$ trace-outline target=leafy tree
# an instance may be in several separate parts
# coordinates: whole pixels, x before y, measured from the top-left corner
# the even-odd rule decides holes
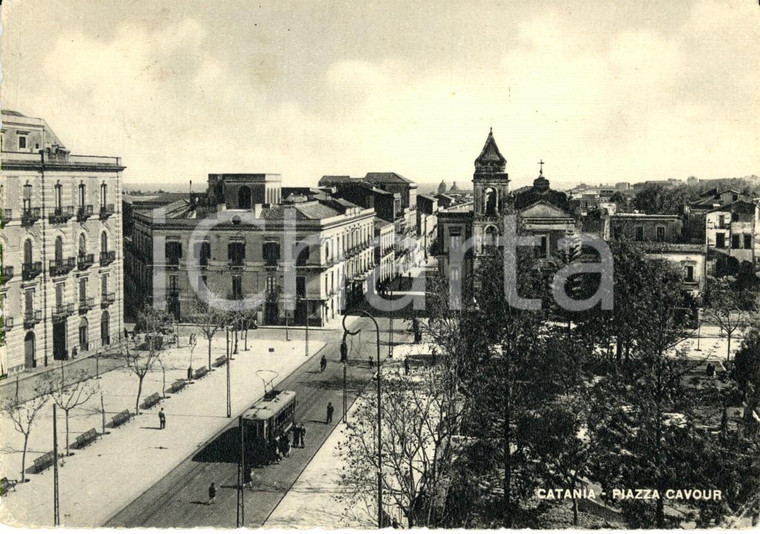
[[[192,315],[195,326],[208,342],[208,369],[211,369],[212,363],[212,341],[217,332],[224,329],[229,320],[229,311],[212,306],[198,298],[196,298]]]
[[[17,384],[15,396],[3,398],[0,402],[0,411],[4,414],[12,421],[14,429],[22,435],[24,440],[23,444],[20,481],[25,483],[26,459],[29,437],[33,428],[37,421],[39,413],[46,404],[50,398],[50,392],[47,384],[41,381],[37,381],[33,387],[33,396],[30,400],[22,401],[18,395],[18,382]]]
[[[641,212],[649,214],[678,214],[682,213],[683,206],[688,201],[689,197],[688,189],[684,187],[671,188],[660,184],[654,184],[646,187],[635,195],[633,202],[634,207]]]
[[[145,336],[145,342],[142,347],[134,347],[130,350],[129,343],[125,344],[125,351],[122,355],[128,368],[135,374],[138,380],[138,387],[135,404],[135,413],[139,415],[139,406],[143,383],[145,377],[159,360],[169,334],[173,318],[168,312],[147,305],[137,315],[137,326]]]
[[[755,433],[758,426],[752,414],[757,412],[760,405],[760,327],[755,326],[746,333],[741,346],[735,357],[735,366],[733,375],[744,398],[745,410],[745,431],[748,436]]]

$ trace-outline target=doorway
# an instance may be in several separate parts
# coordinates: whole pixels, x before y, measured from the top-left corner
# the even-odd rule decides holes
[[[25,337],[24,341],[25,359],[25,368],[30,369],[36,367],[35,348],[35,334],[32,332],[28,332]]]
[[[53,354],[55,360],[63,360],[67,359],[66,334],[67,329],[65,320],[53,324]]]

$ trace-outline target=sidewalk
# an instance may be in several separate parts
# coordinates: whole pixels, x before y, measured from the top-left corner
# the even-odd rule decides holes
[[[196,451],[231,421],[226,416],[226,367],[220,367],[204,378],[196,381],[178,393],[169,395],[161,404],[166,411],[167,429],[158,430],[157,407],[146,410],[119,428],[106,428],[106,434],[84,450],[72,450],[75,454],[64,459],[59,470],[61,524],[72,527],[93,527],[101,524],[167,474],[173,467]],[[242,343],[230,366],[233,418],[263,395],[263,382],[255,371],[265,369],[274,371],[267,373],[271,378],[278,372],[275,385],[305,361],[303,339],[288,342],[259,335],[249,338],[249,351],[244,352]],[[3,499],[0,509],[0,521],[8,524],[30,526],[53,526],[53,471],[52,466],[40,474],[26,473],[29,483],[20,484]],[[118,412],[128,409],[133,413],[138,379],[129,369],[120,368],[104,374],[99,381],[108,422]],[[0,454],[0,474],[16,480],[20,475],[22,435],[13,430],[10,420],[2,418],[0,428],[4,447]],[[40,414],[38,423],[32,431],[27,458],[27,470],[36,458],[52,449],[52,403],[48,403]],[[102,432],[101,396],[97,393],[87,404],[72,411],[70,420],[72,444],[76,436],[91,428]],[[190,359],[187,346],[169,349],[164,359],[166,388],[177,378],[185,378]],[[145,379],[141,399],[162,391],[164,374],[157,364]],[[207,365],[207,344],[200,342],[194,351],[193,368]],[[65,427],[63,414],[59,409],[58,422],[59,451],[65,452]],[[214,359],[225,353],[225,337],[217,334],[212,346]],[[310,355],[320,351],[326,343],[314,339],[310,344]]]

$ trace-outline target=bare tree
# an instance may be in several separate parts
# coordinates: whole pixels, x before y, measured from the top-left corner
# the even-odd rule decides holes
[[[18,394],[18,386],[15,396],[4,399],[0,405],[0,411],[8,417],[13,423],[15,430],[24,437],[22,456],[20,481],[25,482],[26,458],[29,437],[34,426],[37,421],[37,417],[41,410],[46,404],[50,397],[50,392],[47,386],[44,382],[38,382],[33,389],[34,393],[32,399],[25,401],[21,401]]]
[[[126,350],[123,354],[127,367],[138,377],[138,388],[134,413],[139,414],[139,405],[144,378],[160,358],[161,353],[164,349],[164,342],[169,332],[172,321],[171,315],[164,311],[149,306],[138,312],[137,325],[145,335],[145,342],[141,350],[134,346],[130,351],[129,343],[125,344]]]
[[[747,325],[749,317],[745,292],[734,287],[734,277],[725,277],[718,279],[710,279],[708,289],[709,306],[705,308],[704,315],[707,320],[719,326],[727,337],[727,346],[726,361],[730,360],[731,341],[734,333]]]
[[[224,328],[229,319],[229,312],[223,309],[212,306],[200,299],[196,299],[194,304],[193,319],[195,326],[208,342],[208,368],[211,369],[212,363],[212,341],[216,333]]]
[[[349,491],[339,498],[350,508],[355,509],[357,504],[363,504],[369,512],[377,507],[377,469],[382,466],[383,503],[401,510],[410,528],[416,526],[435,526],[445,506],[441,493],[452,464],[452,439],[458,427],[461,403],[457,393],[449,386],[450,378],[444,366],[438,366],[411,376],[390,375],[385,377],[381,406],[382,418],[382,463],[378,462],[377,417],[377,396],[369,392],[358,407],[340,445],[340,452],[347,466],[341,481]]]
[[[96,383],[90,380],[86,372],[81,370],[74,375],[70,384],[66,385],[63,375],[58,377],[57,373],[48,373],[45,380],[48,381],[47,388],[50,392],[51,397],[55,403],[65,414],[65,432],[66,454],[70,455],[69,444],[69,417],[71,410],[86,403],[97,393],[99,389]]]

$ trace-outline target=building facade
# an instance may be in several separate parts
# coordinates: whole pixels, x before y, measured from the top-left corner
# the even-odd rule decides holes
[[[375,265],[375,254],[372,247],[375,235],[375,212],[340,199],[293,197],[287,203],[281,200],[281,176],[272,174],[209,175],[208,193],[172,203],[156,210],[136,210],[133,215],[135,231],[127,244],[126,262],[128,283],[137,290],[144,288],[135,305],[165,303],[168,311],[181,321],[191,319],[197,310],[198,288],[205,286],[224,299],[241,300],[258,296],[263,300],[257,312],[259,324],[310,324],[318,327],[339,316],[344,307],[362,299],[369,288],[369,280]],[[288,290],[286,276],[294,275],[294,287]]]
[[[27,117],[13,111],[2,111],[2,194],[3,226],[0,238],[3,250],[3,284],[0,291],[5,319],[6,349],[3,371],[12,373],[105,350],[119,342],[123,328],[121,173],[124,167],[118,157],[72,155],[43,119]]]
[[[740,199],[725,205],[715,208],[705,214],[705,236],[713,269],[720,273],[735,274],[742,271],[748,274],[760,274],[760,206],[756,202]]]

